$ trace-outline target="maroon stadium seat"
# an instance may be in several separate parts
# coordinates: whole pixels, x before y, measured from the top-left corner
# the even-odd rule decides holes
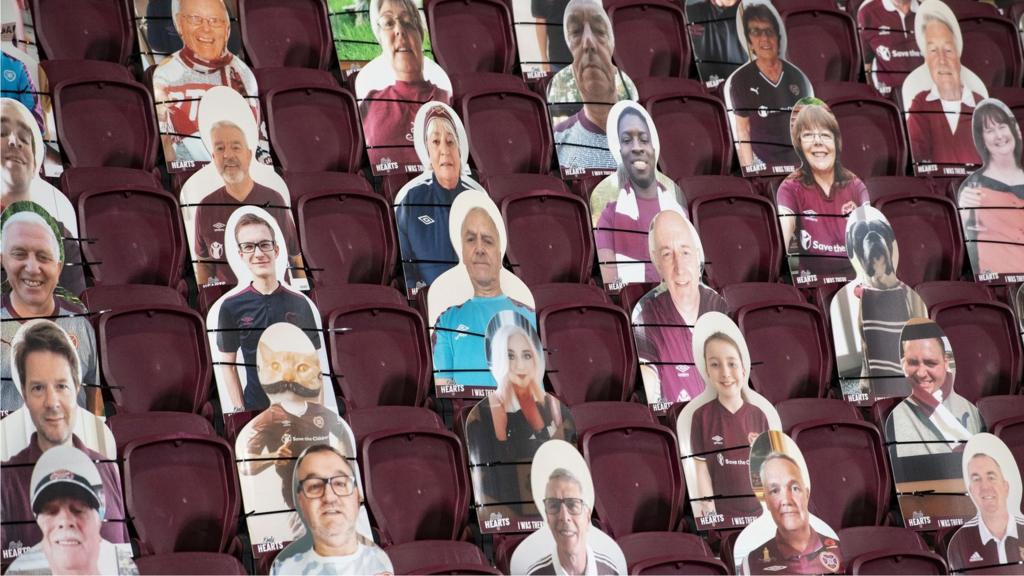
[[[779,280],[782,245],[775,208],[772,202],[760,196],[721,193],[700,197],[691,203],[691,218],[701,238],[705,254],[705,273],[710,286],[719,289],[730,284],[742,282],[774,282]]]
[[[357,451],[360,455],[364,440],[375,433],[407,428],[445,431],[444,423],[439,415],[428,408],[407,406],[380,406],[369,408],[351,410],[346,416],[359,446]]]
[[[41,50],[40,59],[66,60],[102,60],[125,65],[136,48],[134,30],[129,3],[122,0],[31,0],[31,8],[37,41]]]
[[[272,148],[285,173],[298,172],[359,172],[363,152],[363,139],[356,100],[351,93],[338,87],[309,84],[271,90],[265,97],[268,129]]]
[[[815,84],[816,95],[826,102],[838,121],[843,140],[842,165],[863,179],[878,176],[897,176],[905,174],[908,156],[908,148],[902,117],[896,104],[890,100],[877,95],[872,88],[862,84],[844,83],[838,86],[825,84],[821,89]],[[848,87],[861,87],[865,93],[858,93]]]
[[[1024,414],[1019,414],[999,420],[994,426],[991,431],[994,435],[998,437],[1007,445],[1014,457],[1015,461],[1019,463],[1024,461]]]
[[[569,304],[611,304],[611,299],[605,291],[595,285],[589,284],[561,283],[541,285],[530,287],[535,300],[535,309],[538,314],[550,306]]]
[[[760,282],[750,282],[729,285],[723,288],[721,294],[729,305],[730,313],[734,316],[739,310],[745,306],[774,301],[781,302],[802,303],[806,300],[795,286],[788,284]]]
[[[658,77],[686,77],[689,71],[691,54],[683,10],[677,3],[664,0],[613,0],[605,3],[615,36],[618,40],[615,44],[614,59],[618,67],[631,78]],[[554,32],[559,33],[559,29],[555,27]]]
[[[503,218],[509,230],[507,256],[513,272],[529,286],[557,282],[585,283],[590,279],[594,257],[594,246],[588,206],[580,197],[565,191],[549,190],[526,190],[502,200],[500,205]]]
[[[327,3],[323,0],[239,0],[238,5],[242,40],[249,62],[256,68],[287,67],[326,69],[330,66],[334,49],[334,41],[328,20]]]
[[[133,559],[142,576],[152,575],[203,574],[237,575],[243,576],[248,574],[243,564],[236,558],[228,554],[224,554],[204,552],[182,552],[144,556]]]
[[[375,304],[392,305],[402,305],[407,304],[407,300],[400,292],[393,288],[376,284],[345,284],[347,285],[319,287],[310,293],[310,297],[316,304],[325,323],[335,309]]]
[[[890,548],[863,554],[852,561],[849,569],[851,575],[915,574],[920,575],[940,575],[947,574],[948,570],[944,559],[935,553],[926,551],[907,551]]]
[[[872,205],[883,213],[892,226],[900,252],[898,275],[907,284],[913,287],[922,282],[938,280],[955,280],[959,278],[964,261],[965,247],[957,207],[950,198],[933,193],[927,194],[911,191],[878,197],[869,187],[872,197]]]
[[[95,286],[87,289],[80,296],[87,309],[96,312],[118,308],[153,305],[188,306],[187,302],[182,294],[171,288],[162,286],[139,284],[128,284],[124,285]]]
[[[429,29],[431,46],[438,63],[449,75],[486,72],[512,74],[517,51],[513,26],[511,3],[507,0],[427,0],[423,2]]]
[[[1018,87],[992,87],[989,91],[989,96],[1003,101],[1010,109],[1017,121],[1019,125],[1024,125],[1024,88]],[[1020,6],[1024,7],[1023,2]]]
[[[986,429],[991,430],[999,423],[1004,420],[1024,413],[1024,396],[1020,395],[992,395],[978,399],[976,405],[980,413]]]
[[[657,286],[660,282],[645,282],[641,283],[631,283],[622,287],[619,292],[619,299],[620,305],[626,313],[632,317],[633,310],[640,299]]]
[[[851,562],[860,555],[890,547],[905,550],[929,551],[929,547],[923,539],[917,532],[907,528],[891,526],[855,526],[840,529],[836,532],[839,538],[842,555],[847,562]]]
[[[861,61],[859,51],[859,41],[854,18],[838,9],[833,2],[797,2],[787,1],[778,3],[778,9],[788,36],[789,42],[785,58],[804,73],[812,84],[824,81],[856,81],[860,71]]]
[[[679,187],[686,202],[688,211],[692,214],[692,204],[696,199],[706,196],[713,196],[721,194],[732,194],[740,196],[758,196],[757,192],[750,180],[735,176],[721,175],[697,175],[675,179],[676,183]]]
[[[617,542],[626,558],[630,574],[717,575],[724,575],[730,573],[724,563],[714,556],[705,539],[697,535],[677,532],[641,532],[618,538]]]
[[[833,398],[791,398],[777,403],[775,407],[783,426],[783,430],[788,433],[797,425],[827,417],[839,421],[861,421],[862,419],[858,410],[854,405],[844,400]]]
[[[577,434],[581,437],[590,429],[613,423],[643,423],[656,424],[657,420],[647,405],[632,402],[610,401],[595,401],[578,404],[570,409],[577,430]]]
[[[642,103],[657,127],[660,141],[659,168],[666,174],[674,179],[700,175],[728,175],[731,169],[733,150],[725,106],[718,98],[709,95],[694,93],[661,93],[645,98]]]
[[[966,281],[935,281],[922,283],[915,287],[915,290],[928,306],[946,301],[964,299],[980,301],[997,301],[988,287],[984,284]]]
[[[986,87],[1009,86],[1020,86],[1024,68],[1020,38],[1016,23],[1001,15],[995,7],[987,3],[965,0],[951,0],[947,3],[958,19],[963,41],[962,65],[976,73],[981,79]]]
[[[114,437],[118,448],[118,453],[123,456],[124,447],[136,440],[150,436],[180,433],[203,436],[215,436],[216,432],[209,420],[197,414],[181,412],[152,411],[137,413],[120,413],[110,416],[106,422]]]
[[[392,563],[395,575],[412,574],[501,574],[492,567],[483,552],[476,546],[468,542],[428,540],[411,542],[390,546],[387,550],[387,554]]]
[[[492,87],[475,87],[462,94],[460,115],[466,127],[471,157],[480,174],[485,177],[507,174],[522,173],[547,174],[550,169],[553,147],[553,138],[545,102],[539,95],[524,88],[513,89],[509,85]]]

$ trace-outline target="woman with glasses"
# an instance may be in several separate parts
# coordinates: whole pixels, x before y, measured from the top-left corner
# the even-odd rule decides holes
[[[814,274],[823,282],[828,276],[842,277],[841,281],[852,279],[853,271],[848,259],[845,242],[846,216],[855,209],[869,201],[868,192],[862,180],[841,165],[842,141],[838,122],[825,103],[818,99],[806,98],[797,103],[790,129],[793,146],[801,163],[800,167],[786,178],[779,187],[777,193],[778,212],[784,245],[796,266],[791,265],[795,283],[801,284],[800,276]]]

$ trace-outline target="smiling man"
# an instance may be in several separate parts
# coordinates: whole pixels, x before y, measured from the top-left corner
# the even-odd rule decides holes
[[[16,367],[29,416],[35,429],[26,448],[5,462],[2,483],[2,506],[5,521],[0,542],[4,550],[10,549],[12,543],[21,542],[14,547],[36,545],[44,535],[37,526],[20,522],[31,520],[34,509],[29,511],[30,494],[35,494],[37,482],[31,479],[31,465],[37,463],[46,453],[59,447],[83,452],[87,458],[96,461],[109,460],[103,455],[90,449],[73,433],[79,419],[92,418],[76,405],[76,397],[82,386],[79,359],[71,339],[58,325],[47,320],[35,320],[25,326],[15,338],[14,351],[8,362]],[[122,500],[120,479],[116,463],[107,461],[99,464],[98,476],[109,491],[106,500],[106,516],[119,521],[104,523],[101,532],[106,540],[119,543],[128,541]]]
[[[1024,558],[1024,547],[1021,542],[1024,532],[1024,515],[1008,506],[1010,485],[999,463],[993,456],[978,451],[966,462],[965,479],[969,494],[977,509],[977,515],[960,528],[949,543],[948,560],[951,569],[958,570],[963,568],[980,567],[1019,562]],[[1007,451],[1012,466],[1012,454]]]

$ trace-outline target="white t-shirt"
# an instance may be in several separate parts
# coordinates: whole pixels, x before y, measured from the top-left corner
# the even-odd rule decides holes
[[[390,575],[394,572],[392,564],[385,552],[375,545],[367,545],[359,542],[356,553],[346,556],[323,557],[310,548],[284,558],[280,556],[275,560],[270,571],[271,575],[298,574],[311,574],[335,576],[348,575],[378,575],[385,574]]]

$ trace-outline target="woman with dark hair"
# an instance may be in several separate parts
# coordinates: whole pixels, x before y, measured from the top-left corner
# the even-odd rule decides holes
[[[993,99],[986,99],[980,103],[973,115],[972,122],[974,143],[983,163],[982,167],[971,175],[961,186],[958,198],[967,244],[976,276],[992,273],[1009,273],[1024,272],[1024,210],[1024,171],[1021,164],[1023,143],[1020,129],[1014,116],[1003,102]]]
[[[867,188],[857,176],[842,166],[840,159],[842,143],[838,122],[822,100],[807,98],[797,104],[791,126],[791,138],[801,166],[784,180],[777,191],[778,211],[784,244],[790,256],[810,256],[809,262],[801,262],[800,269],[821,275],[852,272],[847,256],[845,241],[846,216],[859,206],[869,202]]]

